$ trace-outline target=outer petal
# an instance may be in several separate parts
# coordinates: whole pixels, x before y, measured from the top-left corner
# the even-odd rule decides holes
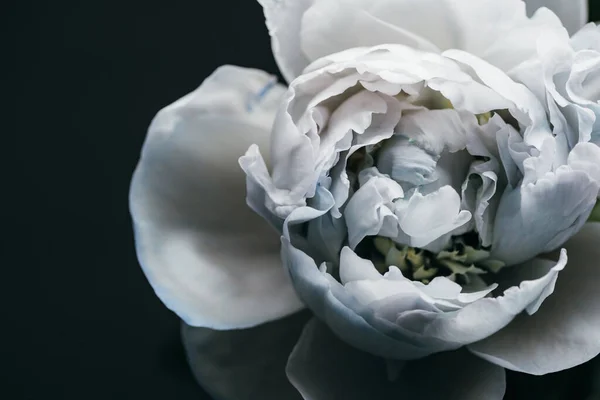
[[[385,400],[408,399],[435,400],[439,399],[458,400],[483,400],[502,399],[505,392],[505,374],[503,369],[478,360],[464,351],[449,352],[402,365],[391,364],[386,372],[386,361],[355,349],[342,342],[333,335],[326,326],[314,318],[305,328],[299,341],[289,359],[287,369],[288,376],[293,385],[301,392],[305,400],[327,400],[334,399],[355,400],[372,399]]]
[[[243,330],[217,331],[206,328],[196,328],[182,323],[182,337],[190,366],[197,380],[214,398],[222,400],[298,400],[303,399],[289,382],[284,373],[287,360],[304,327],[310,316],[309,312],[303,312],[280,320]]]
[[[600,223],[589,223],[565,245],[569,254],[569,264],[562,273],[556,284],[554,294],[547,299],[537,313],[532,316],[521,315],[503,330],[484,340],[469,346],[470,350],[489,361],[513,370],[538,375],[554,372],[570,368],[588,361],[600,353],[600,293],[597,286],[600,281],[600,250],[598,246],[600,242]]]
[[[282,241],[282,256],[285,264],[289,270],[295,287],[304,301],[313,312],[327,323],[330,328],[343,340],[352,345],[369,351],[379,356],[397,359],[422,357],[429,354],[428,350],[407,341],[398,341],[373,327],[353,310],[348,304],[359,308],[359,304],[344,291],[343,287],[323,270],[318,269],[313,259],[303,252],[297,249],[284,237]]]
[[[304,16],[302,22],[301,41],[302,51],[313,61],[330,54],[356,47],[368,47],[388,43],[401,44],[427,51],[440,52],[439,47],[423,37],[408,30],[379,15],[374,15],[366,6],[365,2],[355,1],[340,2],[335,0],[317,0],[314,6],[309,9]]]
[[[312,61],[329,54],[360,46],[371,46],[385,43],[406,45],[428,51],[436,51],[454,48],[467,51],[483,58],[506,71],[531,57],[535,51],[536,40],[543,32],[562,28],[559,19],[547,9],[539,13],[532,19],[527,19],[524,2],[517,0],[483,0],[473,1],[451,0],[350,0],[342,3],[332,0],[315,0],[313,6],[304,14],[302,22],[301,49]]]
[[[284,316],[300,309],[302,305],[295,295],[279,259],[277,235],[244,204],[245,183],[244,175],[237,165],[237,159],[252,142],[268,143],[270,125],[273,119],[276,105],[284,89],[275,85],[274,77],[260,71],[228,66],[219,69],[195,91],[159,112],[150,127],[142,155],[131,184],[130,204],[134,225],[138,258],[150,282],[163,302],[190,325],[224,329],[247,327]]]
[[[272,46],[274,55],[283,76],[289,82],[299,76],[303,69],[310,63],[308,59],[300,50],[300,29],[302,16],[307,9],[313,4],[314,0],[258,0],[263,7],[267,26],[272,39]]]
[[[550,9],[559,16],[563,24],[568,30],[572,34],[578,31],[588,20],[588,0],[525,0],[528,14],[531,15],[540,7],[546,7]]]

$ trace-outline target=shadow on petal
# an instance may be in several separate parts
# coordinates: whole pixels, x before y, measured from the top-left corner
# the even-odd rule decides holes
[[[285,366],[289,356],[301,333],[303,327],[311,314],[307,312],[301,312],[285,318],[248,329],[223,331],[192,327],[182,322],[182,337],[190,366],[195,377],[202,387],[217,400],[301,400],[302,398],[288,381],[285,374]]]
[[[442,353],[413,362],[390,362],[358,350],[342,342],[320,321],[313,319],[306,326],[299,341],[291,355],[287,367],[287,373],[290,380],[306,400],[361,400],[365,399],[390,400],[404,399],[435,400],[502,400],[506,388],[504,370],[475,357],[464,350]]]

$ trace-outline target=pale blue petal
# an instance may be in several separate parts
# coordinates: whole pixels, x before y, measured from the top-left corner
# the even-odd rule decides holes
[[[522,282],[520,278],[509,282],[507,290],[499,297],[483,298],[479,295],[461,295],[453,299],[445,299],[448,295],[447,290],[433,287],[423,290],[412,282],[402,277],[400,272],[394,269],[384,277],[378,277],[370,261],[360,259],[349,249],[342,251],[341,263],[349,263],[340,266],[340,274],[345,283],[344,287],[330,275],[323,264],[319,270],[314,260],[304,252],[295,248],[286,237],[282,238],[284,263],[301,298],[340,338],[352,345],[370,353],[388,358],[406,360],[420,358],[437,352],[456,349],[464,345],[478,341],[502,329],[517,315],[526,309],[532,313],[551,292],[558,273],[566,265],[566,254],[562,254],[559,264],[547,263],[528,274],[528,279]],[[298,209],[292,215],[302,221],[314,211]]]
[[[480,342],[469,345],[470,349],[478,355],[492,362],[513,370],[538,375],[550,373],[574,367],[591,359],[600,353],[600,341],[597,336],[600,331],[600,304],[598,286],[600,278],[600,269],[598,263],[600,256],[600,223],[589,223],[565,245],[569,255],[569,263],[557,281],[553,293],[533,316],[521,315],[503,330]]]
[[[383,173],[388,175],[393,179],[402,184],[408,184],[404,189],[433,182],[439,177],[435,174],[437,161],[439,156],[431,154],[415,144],[410,142],[408,138],[396,135],[384,143],[378,154],[377,168]]]
[[[190,325],[226,329],[252,326],[290,314],[303,307],[280,264],[277,233],[247,207],[244,201],[245,182],[236,160],[252,142],[269,143],[270,127],[278,104],[285,89],[275,83],[275,77],[261,71],[228,66],[220,68],[196,90],[159,112],[151,124],[138,166],[131,182],[130,201],[138,258],[149,281],[162,301]]]
[[[345,209],[344,214],[348,229],[348,239],[350,247],[355,248],[366,236],[374,236],[379,234],[389,237],[396,237],[398,234],[398,221],[396,216],[392,210],[393,206],[393,201],[404,196],[403,190],[397,182],[377,172],[374,176],[366,177],[369,170],[366,170],[361,173],[361,178],[365,180],[363,184],[349,200]],[[376,171],[376,168],[370,169]]]
[[[282,241],[282,258],[299,296],[315,314],[324,321],[341,338],[348,343],[376,355],[398,359],[411,359],[423,357],[431,353],[429,349],[415,345],[406,340],[397,340],[383,333],[369,324],[363,317],[356,313],[355,309],[361,308],[360,304],[346,293],[344,288],[326,272],[319,269],[312,258],[292,245],[289,240],[284,237]],[[300,209],[295,213],[299,216],[306,213]]]
[[[503,294],[497,297],[490,297],[478,300],[451,314],[436,314],[421,310],[407,311],[397,316],[396,323],[430,340],[434,338],[449,343],[455,343],[468,344],[485,338],[503,328],[519,314],[528,308],[532,313],[552,290],[558,274],[565,266],[567,261],[566,253],[563,252],[558,263],[550,262],[532,270],[525,281],[521,281],[518,275],[514,279],[511,275],[510,283]]]
[[[343,243],[347,237],[347,230],[346,223],[344,218],[335,218],[330,211],[328,213],[307,222],[306,231],[306,239],[309,245],[319,253],[322,260],[337,264],[337,262]],[[322,188],[317,190],[315,197],[308,200],[308,205],[321,211],[331,208],[332,197],[331,193]]]
[[[583,226],[595,204],[599,185],[586,173],[563,166],[553,173],[549,173],[537,182],[521,186],[513,190],[507,189],[500,202],[495,221],[492,250],[492,258],[504,261],[508,265],[513,265],[530,259],[541,253],[553,250],[559,247]]]
[[[413,194],[409,200],[401,200],[397,202],[396,213],[403,236],[396,239],[400,243],[416,247],[423,247],[469,222],[471,218],[471,212],[460,209],[461,198],[452,187],[447,185],[430,194],[424,196],[417,192]]]
[[[592,180],[596,182],[596,184],[600,185],[600,147],[592,143],[583,142],[576,145],[569,154],[568,160],[568,164],[572,169],[586,172]]]
[[[287,374],[290,380],[306,400],[329,400],[333,399],[356,400],[372,399],[383,400],[405,399],[410,400],[502,400],[506,387],[504,370],[477,358],[464,351],[450,352],[403,364],[395,363],[393,370],[386,360],[360,351],[342,342],[322,323],[313,318],[305,328],[299,341],[289,359],[287,367]]]

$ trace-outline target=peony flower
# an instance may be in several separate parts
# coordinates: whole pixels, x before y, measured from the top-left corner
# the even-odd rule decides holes
[[[586,20],[584,3],[474,0],[262,1],[275,55],[289,88],[265,72],[229,66],[221,67],[195,91],[160,111],[152,122],[131,187],[130,202],[140,263],[160,299],[184,320],[184,339],[194,372],[217,398],[236,399],[393,399],[401,393],[408,398],[502,399],[505,389],[505,369],[537,375],[563,370],[584,363],[600,353],[600,304],[597,300],[599,224],[594,209],[600,189],[600,153],[596,120],[599,103],[593,80],[599,72],[596,25],[587,25],[569,39],[563,24],[574,33]],[[288,317],[306,307],[310,313]]]

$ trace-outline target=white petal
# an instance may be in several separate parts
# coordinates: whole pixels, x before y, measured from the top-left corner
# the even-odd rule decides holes
[[[340,263],[340,279],[343,284],[360,280],[378,280],[383,279],[382,275],[377,271],[371,261],[358,257],[355,252],[348,247],[344,247],[341,252]]]
[[[523,315],[518,317],[508,326],[494,335],[480,342],[470,345],[470,349],[478,355],[498,365],[517,371],[538,375],[550,373],[574,367],[591,359],[600,353],[600,341],[598,337],[600,330],[600,304],[598,286],[600,278],[600,270],[598,262],[600,258],[600,223],[589,223],[565,245],[569,253],[569,263],[557,281],[553,293],[544,303],[537,313],[531,316]]]
[[[377,167],[382,173],[387,174],[395,181],[413,186],[419,186],[433,182],[437,179],[437,175],[435,174],[437,157],[432,155],[420,147],[401,136],[395,135],[384,143],[378,154],[377,161]]]
[[[579,30],[588,20],[588,0],[525,0],[528,14],[531,15],[540,7],[547,7],[559,16],[563,24],[569,31],[572,34]]]
[[[398,234],[397,224],[397,218],[391,209],[393,201],[403,196],[403,191],[399,184],[393,180],[380,174],[370,178],[367,182],[363,184],[349,200],[344,212],[348,229],[348,241],[351,248],[355,248],[366,236],[382,235],[394,237]],[[385,227],[385,232],[381,232]]]
[[[396,131],[400,134],[412,139],[426,149],[431,151],[436,154],[441,154],[446,149],[451,152],[456,152],[466,147],[466,131],[460,116],[456,110],[450,109],[444,109],[440,110],[426,110],[414,112],[405,116],[401,119]]]
[[[302,70],[310,63],[308,59],[300,49],[300,30],[302,17],[304,13],[312,4],[315,0],[258,0],[263,7],[267,26],[271,36],[273,52],[276,60],[285,79],[290,82],[301,74]]]
[[[253,326],[294,312],[302,307],[280,265],[278,235],[244,204],[245,181],[236,160],[252,142],[268,143],[270,125],[284,88],[274,85],[273,77],[261,71],[226,66],[219,69],[195,91],[159,112],[150,127],[141,158],[131,184],[130,203],[135,230],[136,246],[140,263],[158,296],[189,325],[226,329]]]
[[[319,0],[307,11],[303,18],[301,34],[301,43],[303,51],[312,60],[316,60],[324,56],[352,48],[373,46],[385,43],[403,44],[412,47],[435,52],[439,51],[438,47],[426,39],[401,27],[385,21],[364,9],[364,4],[353,4],[349,2],[341,3],[335,0]]]
[[[492,251],[492,258],[504,261],[508,266],[523,262],[541,253],[553,250],[559,247],[582,227],[595,204],[598,191],[598,184],[591,180],[587,173],[573,170],[564,166],[533,183],[527,184],[513,190],[508,188],[502,198],[495,218]]]
[[[552,291],[558,275],[564,268],[567,262],[567,256],[565,250],[557,263],[545,260],[534,260],[535,268],[529,268],[528,263],[513,268],[523,268],[531,274],[518,274],[511,281],[507,290],[500,296],[480,299],[451,314],[438,314],[430,313],[420,310],[409,311],[399,315],[396,321],[398,325],[419,333],[428,338],[436,338],[448,343],[457,342],[467,344],[483,339],[505,327],[509,323],[519,314],[525,310],[533,313]],[[526,276],[527,280],[522,280],[521,276]]]
[[[594,144],[585,142],[577,144],[569,154],[568,160],[568,164],[572,169],[586,172],[590,177],[593,180],[600,186],[600,147]]]
[[[523,126],[527,127],[523,135],[526,143],[534,146],[539,149],[545,140],[553,137],[550,127],[547,120],[546,112],[543,106],[533,93],[523,85],[515,82],[511,79],[502,71],[496,67],[473,55],[459,50],[448,50],[442,54],[449,58],[457,61],[472,69],[475,75],[487,86],[514,104],[510,109],[511,113],[519,122]]]
[[[303,17],[301,36],[302,48],[312,61],[325,55],[361,46],[371,46],[385,43],[400,44],[432,52],[454,48],[464,50],[484,58],[504,70],[508,70],[534,55],[537,38],[547,31],[562,28],[559,19],[547,9],[532,19],[527,18],[524,4],[518,0],[480,0],[476,1],[442,0],[353,0],[342,3],[332,0],[317,0]]]
[[[600,52],[600,43],[598,40],[600,33],[600,25],[594,22],[590,22],[581,28],[577,33],[572,36],[571,41],[574,50],[578,51],[587,50],[593,50],[596,52]]]
[[[406,205],[401,211],[397,211],[400,227],[405,234],[410,238],[410,243],[402,243],[415,247],[422,247],[427,245],[436,239],[467,223],[471,218],[471,213],[460,209],[460,197],[456,191],[450,186],[445,186],[436,191],[424,196],[417,192],[408,201]]]
[[[303,252],[292,246],[289,239],[285,238],[282,241],[282,256],[284,264],[289,271],[298,294],[311,310],[321,319],[343,340],[356,347],[382,357],[401,359],[411,359],[418,358],[431,354],[427,349],[405,340],[397,340],[380,331],[372,326],[353,309],[362,307],[353,297],[346,293],[343,286],[329,275],[318,268],[313,259]],[[290,216],[298,216],[300,222],[311,214],[308,210],[299,210]]]

